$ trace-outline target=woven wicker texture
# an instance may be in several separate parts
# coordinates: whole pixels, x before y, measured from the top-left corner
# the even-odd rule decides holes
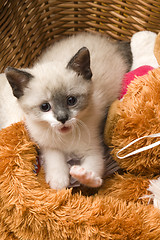
[[[2,72],[9,65],[19,67],[27,67],[31,65],[44,48],[45,48],[59,38],[69,34],[84,30],[89,31],[100,31],[108,34],[117,39],[124,40],[128,40],[135,32],[143,30],[148,30],[159,33],[160,29],[160,0],[107,0],[87,1],[49,0],[51,1],[43,0],[0,0],[0,71]]]

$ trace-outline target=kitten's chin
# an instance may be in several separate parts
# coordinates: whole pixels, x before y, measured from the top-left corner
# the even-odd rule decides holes
[[[74,125],[76,122],[77,121],[76,118],[73,118],[69,120],[69,122],[68,120],[66,124],[57,126],[59,128],[57,128],[60,133],[65,134],[69,133],[73,130],[71,129],[74,128]]]
[[[72,127],[70,126],[64,126],[58,129],[60,133],[64,133],[62,134],[66,133],[69,133],[70,132]]]
[[[51,123],[51,127],[55,129],[55,131],[58,131],[59,133],[66,134],[70,132],[70,130],[71,132],[73,127],[74,129],[74,125],[77,120],[75,119],[77,118],[73,118],[71,119],[68,121],[66,121],[68,122],[64,124],[58,123],[59,124],[55,123]]]

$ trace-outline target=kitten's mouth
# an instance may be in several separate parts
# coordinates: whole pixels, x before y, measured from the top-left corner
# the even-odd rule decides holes
[[[70,131],[71,130],[71,126],[64,126],[60,128],[59,127],[59,131],[62,133],[66,133]]]

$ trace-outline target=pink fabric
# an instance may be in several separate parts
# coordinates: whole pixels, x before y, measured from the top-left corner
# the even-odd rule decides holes
[[[123,77],[122,88],[120,99],[126,94],[128,85],[129,85],[131,81],[133,81],[136,76],[141,76],[147,74],[151,69],[152,71],[153,67],[147,65],[143,65],[145,66],[142,66],[136,69],[125,74],[124,79]]]

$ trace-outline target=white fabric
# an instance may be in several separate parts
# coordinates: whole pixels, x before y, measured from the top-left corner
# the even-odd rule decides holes
[[[153,67],[154,68],[160,67],[159,66],[155,56],[154,55],[154,47],[157,35],[156,33],[149,31],[140,31],[133,34],[133,35],[131,39],[131,49],[133,57],[133,62],[131,70],[133,70],[141,66],[148,65]]]

